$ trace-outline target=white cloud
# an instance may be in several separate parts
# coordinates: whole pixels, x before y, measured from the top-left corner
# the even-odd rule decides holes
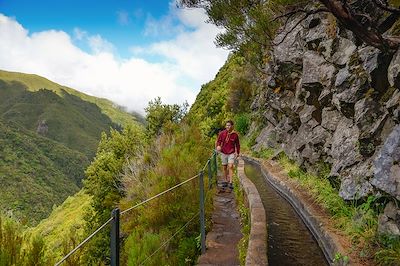
[[[169,4],[169,12],[165,15],[158,19],[155,19],[151,14],[147,14],[147,17],[145,22],[144,35],[149,36],[171,36],[176,35],[185,31],[185,26],[190,26],[190,24],[181,21],[179,17],[179,13],[184,12],[184,9],[177,8],[176,1],[172,0]]]
[[[221,49],[215,49],[214,38],[221,30],[214,26],[205,22],[207,17],[203,10],[199,9],[178,9],[176,8],[170,13],[175,15],[183,25],[194,28],[195,30],[181,32],[172,40],[155,43],[144,49],[141,47],[132,47],[131,51],[136,54],[145,53],[160,55],[172,62],[187,76],[199,82],[209,81],[217,72],[221,66],[221,62],[225,62],[228,51]]]
[[[176,25],[174,19],[175,18],[171,15],[167,15],[158,20],[154,18],[149,14],[148,14],[146,19],[144,33],[145,36],[170,36],[184,31],[184,27],[181,25]]]
[[[65,32],[53,30],[31,33],[14,19],[0,14],[0,65],[0,69],[38,74],[59,83],[79,90],[88,94],[109,99],[132,110],[142,112],[148,101],[160,96],[165,103],[182,103],[186,100],[192,104],[200,85],[212,79],[227,57],[227,51],[215,48],[213,41],[218,30],[213,26],[199,22],[200,18],[204,20],[205,16],[197,11],[178,11],[179,19],[183,22],[191,25],[196,28],[189,31],[183,31],[173,40],[157,43],[147,47],[136,47],[136,54],[142,54],[141,59],[137,55],[127,59],[119,59],[114,55],[115,47],[108,41],[97,35],[92,36],[83,30],[76,28],[72,37]],[[144,50],[153,54],[160,55],[168,59],[159,63],[152,63],[143,59]],[[79,48],[73,43],[73,39],[87,42],[93,52],[89,53]]]
[[[174,10],[176,11],[172,12],[178,17],[181,22],[187,26],[188,26],[196,28],[206,25],[204,22],[208,19],[206,15],[202,9],[178,9],[175,5]]]
[[[99,35],[98,34],[93,36],[88,36],[87,40],[88,40],[89,47],[90,47],[93,53],[97,54],[103,52],[108,52],[112,53],[114,49],[114,48],[113,44],[104,39]]]

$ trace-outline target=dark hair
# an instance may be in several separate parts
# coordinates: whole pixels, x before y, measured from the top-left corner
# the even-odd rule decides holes
[[[229,120],[225,122],[228,123],[230,123],[233,127],[234,123],[232,120]]]

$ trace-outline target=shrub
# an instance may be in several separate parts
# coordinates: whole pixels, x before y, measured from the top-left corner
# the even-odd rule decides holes
[[[249,127],[249,115],[244,113],[245,114],[240,114],[235,117],[235,127],[238,132],[243,136],[247,134]]]
[[[43,238],[40,236],[31,236],[24,234],[23,229],[18,223],[8,218],[5,218],[0,215],[0,266],[17,265],[35,265],[39,266],[51,264],[51,262],[45,260],[44,255],[44,251],[45,247]]]

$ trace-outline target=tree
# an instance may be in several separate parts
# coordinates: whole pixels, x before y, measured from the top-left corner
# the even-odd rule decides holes
[[[88,194],[92,196],[92,204],[93,210],[86,215],[86,230],[88,235],[110,218],[112,209],[116,207],[119,201],[125,193],[121,177],[126,163],[131,158],[142,153],[144,135],[140,128],[130,125],[120,132],[111,128],[110,137],[103,132],[94,161],[90,165],[85,172],[86,178],[84,181],[84,187]],[[103,229],[88,245],[88,250],[85,259],[87,264],[94,265],[98,265],[102,261],[106,261],[109,253],[109,230]]]
[[[360,0],[351,2],[340,0],[318,0],[327,8],[326,11],[332,13],[344,27],[352,31],[360,40],[385,52],[391,52],[398,49],[400,42],[400,38],[383,34],[386,32],[396,23],[400,16],[400,10],[392,5],[397,3],[397,7],[400,1],[376,0]]]
[[[157,136],[161,134],[163,129],[167,126],[171,124],[176,124],[181,121],[187,112],[188,106],[187,102],[181,106],[177,104],[173,104],[171,105],[167,104],[163,104],[160,97],[158,97],[153,100],[149,102],[148,106],[145,109],[146,113],[147,131],[147,136],[152,137]]]
[[[224,28],[224,32],[218,34],[215,41],[217,46],[221,47],[225,47],[241,54],[256,67],[263,67],[266,48],[270,47],[279,24],[274,18],[282,9],[283,5],[293,7],[302,6],[309,1],[301,0],[273,0],[269,1],[261,0],[181,0],[180,5],[184,7],[199,7],[205,9],[211,23]]]
[[[327,12],[333,14],[341,24],[344,27],[353,32],[360,41],[377,48],[385,52],[392,53],[397,50],[400,44],[400,39],[396,36],[390,36],[387,32],[398,20],[400,16],[400,0],[357,0],[353,1],[341,0],[296,1],[286,0],[273,0],[269,1],[261,0],[181,0],[181,5],[192,7],[202,7],[206,10],[211,22],[218,26],[224,27],[227,31],[217,36],[217,44],[229,48],[243,48],[251,42],[265,44],[271,41],[274,35],[272,34],[276,27],[276,22],[279,21],[284,24],[295,14],[303,14],[303,20],[307,18],[309,15],[321,12]]]

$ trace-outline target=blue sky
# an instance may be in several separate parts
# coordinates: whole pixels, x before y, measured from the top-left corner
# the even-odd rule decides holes
[[[81,29],[85,31],[89,34],[99,34],[106,39],[115,45],[121,58],[130,56],[129,48],[132,46],[141,46],[150,44],[173,36],[173,31],[155,35],[146,28],[153,21],[160,21],[167,15],[171,5],[170,1],[158,1],[152,0],[148,1],[110,0],[102,0],[98,1],[90,0],[55,0],[51,1],[47,0],[36,1],[28,0],[0,0],[0,11],[4,14],[11,17],[15,17],[17,21],[33,32],[44,31],[49,29],[62,30],[72,35],[76,29]],[[175,20],[171,22],[173,26],[179,27],[179,22]],[[77,42],[81,48],[88,49],[84,44]]]
[[[22,0],[0,0],[0,69],[38,74],[60,83],[77,89],[89,94],[110,99],[132,110],[142,112],[148,101],[160,95],[166,103],[181,103],[186,100],[192,103],[202,84],[212,79],[227,58],[228,51],[215,47],[213,42],[216,34],[222,30],[204,22],[207,18],[202,10],[194,9],[178,9],[173,1],[150,1],[116,0],[112,1],[72,0],[34,1]]]

